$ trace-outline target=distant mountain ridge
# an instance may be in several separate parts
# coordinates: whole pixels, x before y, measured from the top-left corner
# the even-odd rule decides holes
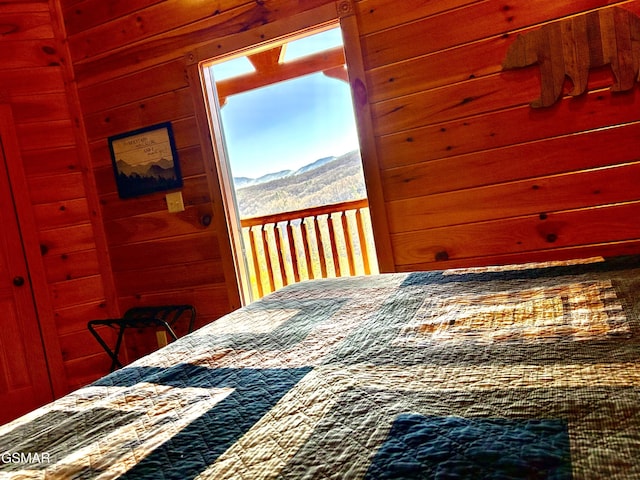
[[[253,217],[311,208],[316,206],[356,200],[367,197],[359,151],[353,151],[337,157],[325,157],[292,171],[288,170],[265,175],[246,183],[234,178],[236,189],[236,198],[241,218]]]
[[[173,161],[163,158],[162,158],[157,161],[151,163],[132,165],[123,160],[117,160],[118,171],[124,175],[131,176],[135,174],[142,177],[149,177],[170,178],[175,175]]]
[[[181,178],[177,175],[176,168],[173,161],[165,158],[161,158],[156,161],[148,163],[132,165],[123,160],[119,159],[116,162],[117,171],[116,182],[120,198],[129,198],[154,192],[182,187],[183,183]]]
[[[319,159],[296,170],[285,170],[269,173],[256,178],[244,177],[233,177],[234,184],[237,189],[268,182],[282,178],[298,175],[305,172],[319,167],[331,161],[336,159],[335,155],[330,157],[326,157]]]

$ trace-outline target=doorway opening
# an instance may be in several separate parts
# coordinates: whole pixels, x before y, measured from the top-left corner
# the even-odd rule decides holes
[[[286,285],[309,279],[370,274],[378,271],[355,119],[340,28],[335,24],[246,51],[204,62],[202,72],[209,108],[217,168],[234,249],[235,263],[245,304]]]

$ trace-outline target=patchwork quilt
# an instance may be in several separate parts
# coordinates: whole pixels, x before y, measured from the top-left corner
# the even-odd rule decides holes
[[[640,261],[635,256],[604,261],[398,274],[313,281],[292,285],[228,315],[154,353],[13,422],[0,427],[0,479],[300,479],[523,479],[619,479],[640,478]]]

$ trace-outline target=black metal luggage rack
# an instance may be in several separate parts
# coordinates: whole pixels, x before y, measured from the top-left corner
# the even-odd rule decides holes
[[[169,305],[155,306],[133,307],[126,311],[122,318],[99,319],[89,321],[87,326],[89,330],[112,360],[110,371],[123,367],[118,357],[125,331],[128,327],[136,329],[154,327],[163,327],[173,340],[178,340],[174,328],[177,322],[184,316],[189,316],[187,333],[192,332],[195,324],[196,309],[191,305],[183,305]],[[115,348],[111,349],[95,329],[96,326],[106,326],[119,329]]]

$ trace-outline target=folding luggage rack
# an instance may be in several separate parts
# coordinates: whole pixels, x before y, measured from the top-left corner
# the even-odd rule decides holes
[[[163,327],[173,340],[178,340],[174,328],[177,322],[184,316],[189,316],[187,333],[193,332],[196,312],[192,305],[185,304],[183,305],[170,305],[135,307],[127,310],[122,318],[97,319],[89,321],[87,326],[89,330],[112,360],[110,371],[123,367],[118,357],[125,330],[129,328],[137,329],[155,327]],[[119,329],[115,346],[112,350],[95,329],[96,326],[106,326]]]

